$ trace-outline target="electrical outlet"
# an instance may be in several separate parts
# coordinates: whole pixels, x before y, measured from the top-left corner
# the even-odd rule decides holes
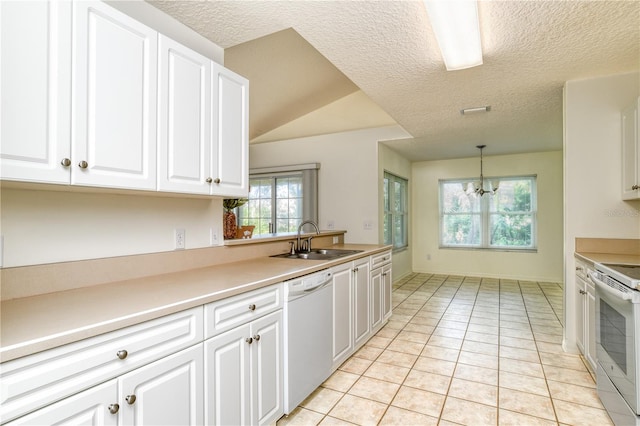
[[[330,230],[334,230],[335,228],[335,222],[334,220],[331,220],[327,221],[327,229]]]
[[[181,250],[185,249],[186,244],[186,240],[185,229],[183,228],[179,228],[175,230],[175,249],[177,250]]]
[[[363,223],[363,229],[366,230],[372,230],[373,228],[373,222],[370,220],[365,220]]]
[[[219,233],[215,228],[211,227],[210,230],[210,245],[214,246],[219,244]]]
[[[339,242],[339,238],[338,236],[334,236],[333,239],[333,244],[338,244]]]
[[[427,254],[426,258],[428,259],[426,260],[431,260],[431,254]]]

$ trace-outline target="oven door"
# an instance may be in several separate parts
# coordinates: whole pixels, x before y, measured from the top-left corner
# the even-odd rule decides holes
[[[605,283],[596,276],[590,275],[596,286],[596,327],[597,361],[633,411],[637,414],[639,405],[637,389],[636,342],[636,320],[640,305],[637,303],[640,292],[630,289],[624,292]]]

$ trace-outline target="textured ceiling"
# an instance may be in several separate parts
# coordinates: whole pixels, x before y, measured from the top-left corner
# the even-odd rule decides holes
[[[340,72],[387,114],[380,114],[382,124],[390,116],[410,134],[413,138],[387,142],[389,146],[413,160],[476,156],[478,143],[487,144],[486,155],[562,149],[562,88],[564,81],[639,70],[640,66],[640,1],[479,1],[479,11],[485,64],[471,69],[449,72],[445,69],[422,1],[149,1],[222,47],[233,62],[253,73],[251,108],[262,121],[251,119],[251,132],[254,137],[281,128],[302,115],[317,111],[316,118],[322,120],[323,103],[333,104],[342,96],[356,100]],[[295,71],[284,74],[290,86],[278,99],[260,93],[269,93],[265,86],[283,81],[282,69]],[[259,42],[278,40],[276,32],[290,36],[270,45],[283,47],[281,52],[272,51],[271,56],[260,54]],[[491,112],[479,115],[461,116],[459,109],[491,104]],[[315,57],[317,72],[306,73],[305,62]],[[289,137],[307,136],[299,125]],[[326,94],[320,96],[317,89],[324,85]],[[333,66],[320,65],[325,57]],[[320,66],[331,75],[324,78]],[[308,56],[315,49],[318,56]],[[296,40],[298,33],[304,40]]]

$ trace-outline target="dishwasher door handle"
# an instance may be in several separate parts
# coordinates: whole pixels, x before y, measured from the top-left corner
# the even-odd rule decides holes
[[[319,290],[329,285],[333,281],[329,280],[328,281],[322,282],[315,286],[304,290],[305,293],[307,293]]]

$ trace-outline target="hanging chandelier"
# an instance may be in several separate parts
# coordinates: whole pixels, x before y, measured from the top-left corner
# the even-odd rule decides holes
[[[500,183],[498,179],[488,179],[485,184],[483,173],[483,158],[482,151],[487,145],[478,145],[476,146],[480,151],[480,177],[479,181],[474,181],[472,185],[465,185],[468,186],[464,189],[467,194],[478,194],[480,197],[487,193],[493,195],[497,192]]]

